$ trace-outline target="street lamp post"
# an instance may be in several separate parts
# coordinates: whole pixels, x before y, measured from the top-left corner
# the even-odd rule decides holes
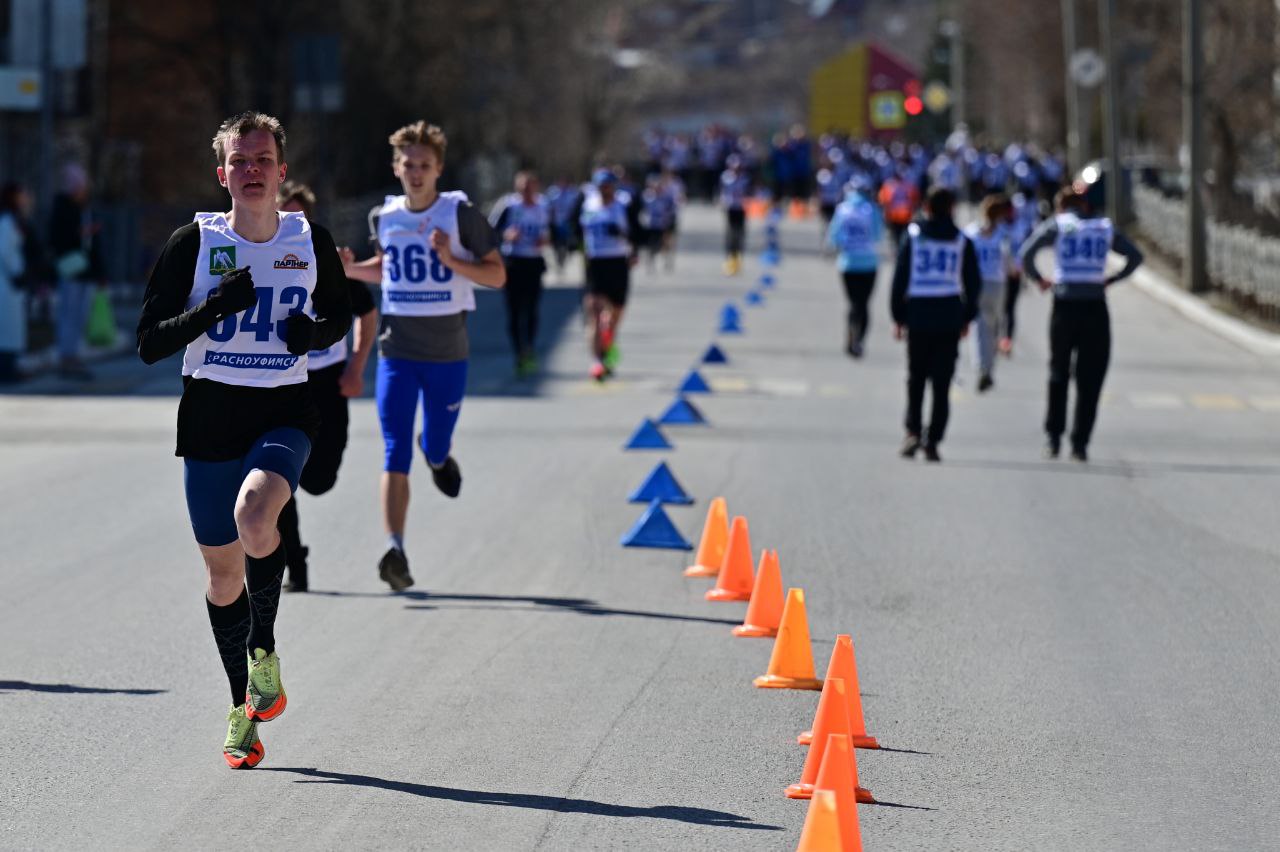
[[[1116,0],[1099,0],[1100,26],[1106,70],[1104,100],[1106,116],[1105,155],[1109,168],[1106,197],[1108,217],[1118,226],[1126,225],[1128,218],[1127,188],[1123,170],[1121,144],[1120,112],[1121,84],[1114,34]]]

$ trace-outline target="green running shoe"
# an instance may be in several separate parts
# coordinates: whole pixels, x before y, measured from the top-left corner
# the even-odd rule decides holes
[[[249,719],[246,714],[246,705],[232,706],[227,717],[229,724],[228,731],[224,745],[224,759],[232,769],[253,768],[262,760],[265,751],[257,733],[257,723]]]
[[[280,679],[279,658],[274,651],[269,654],[257,647],[249,661],[249,676],[246,697],[246,714],[249,720],[256,722],[266,722],[276,718],[284,711],[287,704],[287,698]]]
[[[611,343],[605,351],[602,360],[605,367],[611,372],[616,368],[620,361],[620,353],[616,344]]]

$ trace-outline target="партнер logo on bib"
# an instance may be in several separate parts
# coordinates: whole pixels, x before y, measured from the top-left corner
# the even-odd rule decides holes
[[[305,270],[309,268],[309,262],[301,260],[296,254],[290,253],[275,261],[274,264],[275,269]]]
[[[236,267],[236,246],[216,246],[210,248],[209,269],[209,274],[221,275],[233,271]]]

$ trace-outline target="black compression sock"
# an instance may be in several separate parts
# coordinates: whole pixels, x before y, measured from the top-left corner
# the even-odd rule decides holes
[[[285,549],[282,541],[274,552],[262,559],[246,556],[246,578],[251,609],[252,620],[247,646],[251,654],[255,648],[263,648],[268,654],[275,650],[274,626],[281,594],[281,586],[285,568]]]
[[[228,678],[233,705],[244,704],[247,686],[247,661],[246,648],[251,624],[250,605],[248,593],[242,589],[240,596],[231,604],[219,607],[206,599],[208,614],[214,638]]]

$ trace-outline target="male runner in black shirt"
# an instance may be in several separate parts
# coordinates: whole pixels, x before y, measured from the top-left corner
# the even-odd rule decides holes
[[[275,649],[274,627],[286,557],[277,528],[277,516],[296,488],[320,420],[306,381],[307,352],[342,340],[350,327],[351,309],[339,256],[329,234],[300,215],[277,212],[276,193],[285,176],[285,132],[276,118],[249,111],[224,122],[213,139],[218,180],[231,196],[230,213],[202,213],[171,236],[151,273],[137,332],[139,356],[149,365],[184,349],[184,390],[179,407],[176,454],[184,458],[188,512],[208,573],[206,603],[213,633],[231,687],[232,703],[223,757],[232,768],[255,767],[264,756],[256,725],[278,717],[287,705]]]

